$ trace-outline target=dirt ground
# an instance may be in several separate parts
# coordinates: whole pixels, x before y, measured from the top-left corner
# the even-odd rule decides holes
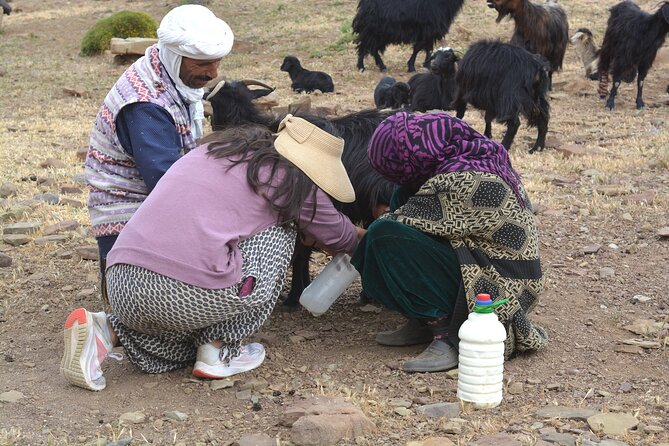
[[[399,445],[441,436],[463,446],[502,432],[496,444],[549,445],[548,432],[568,433],[574,444],[595,444],[608,437],[629,445],[657,445],[669,442],[669,355],[667,330],[634,333],[626,328],[637,320],[652,320],[657,328],[668,320],[669,240],[660,234],[669,224],[669,57],[660,58],[646,80],[644,95],[647,107],[640,112],[634,108],[635,86],[622,85],[615,112],[605,111],[594,83],[583,79],[584,70],[573,47],[568,47],[563,72],[555,74],[548,148],[542,153],[527,155],[536,131],[522,127],[510,154],[533,200],[539,205],[538,222],[546,289],[532,319],[551,335],[547,351],[515,358],[505,364],[505,399],[498,408],[484,411],[463,410],[459,430],[416,414],[416,405],[456,401],[456,382],[445,373],[408,375],[397,368],[400,363],[422,351],[423,346],[392,348],[375,345],[374,334],[402,322],[396,314],[357,303],[359,285],[351,287],[326,315],[316,319],[305,311],[287,312],[278,307],[257,338],[267,346],[267,359],[261,368],[241,376],[235,387],[213,391],[211,383],[192,379],[189,369],[157,376],[140,373],[127,362],[105,361],[108,389],[95,394],[69,385],[58,374],[63,345],[62,325],[69,311],[78,306],[100,310],[96,260],[82,260],[80,248],[95,244],[89,232],[85,186],[80,183],[83,166],[76,153],[86,147],[92,122],[104,95],[124,69],[108,54],[85,59],[77,55],[84,32],[98,19],[122,9],[145,10],[159,20],[177,1],[13,0],[14,14],[4,17],[0,39],[0,185],[16,192],[0,199],[1,225],[37,220],[40,226],[22,246],[0,241],[0,252],[12,258],[12,265],[0,268],[0,431],[0,444],[104,444],[115,439],[133,437],[133,444],[226,444],[250,433],[265,433],[283,445],[290,444],[290,430],[277,422],[284,407],[309,395],[343,396],[358,406],[376,426],[376,432],[340,444]],[[296,54],[308,68],[327,71],[334,77],[337,93],[311,96],[314,105],[339,105],[341,110],[357,110],[373,105],[372,92],[381,75],[368,57],[366,73],[357,72],[355,51],[344,34],[355,11],[355,0],[274,0],[253,2],[212,0],[207,4],[231,25],[238,39],[234,52],[222,61],[221,72],[231,79],[256,78],[277,87],[275,97],[282,106],[301,98],[289,90],[289,77],[278,69],[285,54]],[[495,24],[496,14],[481,1],[468,0],[444,43],[464,52],[474,39],[511,36],[512,23]],[[640,424],[622,436],[593,432],[584,420],[543,419],[534,413],[549,404],[634,415]],[[587,25],[600,44],[612,0],[562,0],[572,30]],[[390,47],[384,56],[390,75],[405,81],[409,47]],[[50,225],[73,219],[81,226],[46,240]],[[243,384],[255,379],[267,385],[253,391],[259,405],[237,394]],[[118,424],[121,413],[142,412],[147,421],[129,426]],[[464,118],[482,130],[482,116],[470,109]],[[189,416],[181,423],[163,415],[173,410]],[[639,2],[646,11],[656,10],[656,0]],[[59,196],[60,204],[46,203],[45,192]],[[408,411],[398,411],[398,399],[412,403]],[[501,139],[503,126],[495,125],[494,136]],[[324,264],[316,258],[314,272]]]

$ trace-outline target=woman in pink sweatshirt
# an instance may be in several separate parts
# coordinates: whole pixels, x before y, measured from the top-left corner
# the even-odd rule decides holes
[[[342,202],[354,202],[355,193],[341,161],[343,141],[302,119],[288,115],[282,122],[276,135],[263,126],[251,125],[215,132],[170,168],[124,228],[107,258],[107,286],[112,313],[92,312],[79,308],[70,313],[64,326],[65,350],[60,371],[71,384],[92,390],[102,390],[106,384],[100,365],[115,345],[122,345],[131,362],[147,373],[159,373],[192,366],[195,377],[220,378],[257,368],[266,355],[261,343],[242,344],[244,339],[258,331],[272,311],[282,288],[298,234],[311,238],[330,253],[352,253],[364,232],[334,208],[330,197]]]

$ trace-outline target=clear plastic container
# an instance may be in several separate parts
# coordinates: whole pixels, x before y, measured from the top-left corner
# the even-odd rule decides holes
[[[314,279],[308,287],[303,292],[300,298],[300,304],[315,316],[323,315],[336,300],[352,283],[359,275],[357,271],[350,263],[350,256],[346,254],[340,253],[335,256]]]
[[[506,331],[492,309],[503,302],[493,304],[488,294],[479,294],[473,311],[462,325],[458,333],[460,339],[459,344],[458,386],[457,391],[458,398],[469,403],[473,403],[476,408],[482,409],[495,407],[501,403],[503,396],[503,382],[504,342],[506,338]]]

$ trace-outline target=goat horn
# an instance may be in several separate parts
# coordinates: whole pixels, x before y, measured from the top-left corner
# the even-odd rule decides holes
[[[251,79],[244,79],[240,81],[245,85],[248,86],[254,85],[259,86],[266,88],[267,88],[273,91],[275,88],[272,87],[260,81]]]
[[[216,95],[217,92],[224,86],[226,82],[225,80],[222,80],[218,82],[218,83],[205,98],[207,100],[211,100],[209,99]]]

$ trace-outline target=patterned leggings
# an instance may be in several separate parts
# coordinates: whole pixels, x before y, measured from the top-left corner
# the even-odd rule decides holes
[[[242,340],[255,333],[264,324],[274,307],[283,285],[294,247],[296,232],[276,225],[239,243],[243,261],[241,282],[224,289],[209,289],[197,287],[159,274],[143,268],[126,264],[113,265],[106,271],[107,289],[112,312],[108,318],[131,362],[144,371],[150,373],[160,373],[190,366],[195,362],[197,347],[215,340],[223,341],[222,359],[227,360],[238,355]],[[243,282],[248,277],[255,278],[255,284],[250,294],[240,297],[239,292]]]

